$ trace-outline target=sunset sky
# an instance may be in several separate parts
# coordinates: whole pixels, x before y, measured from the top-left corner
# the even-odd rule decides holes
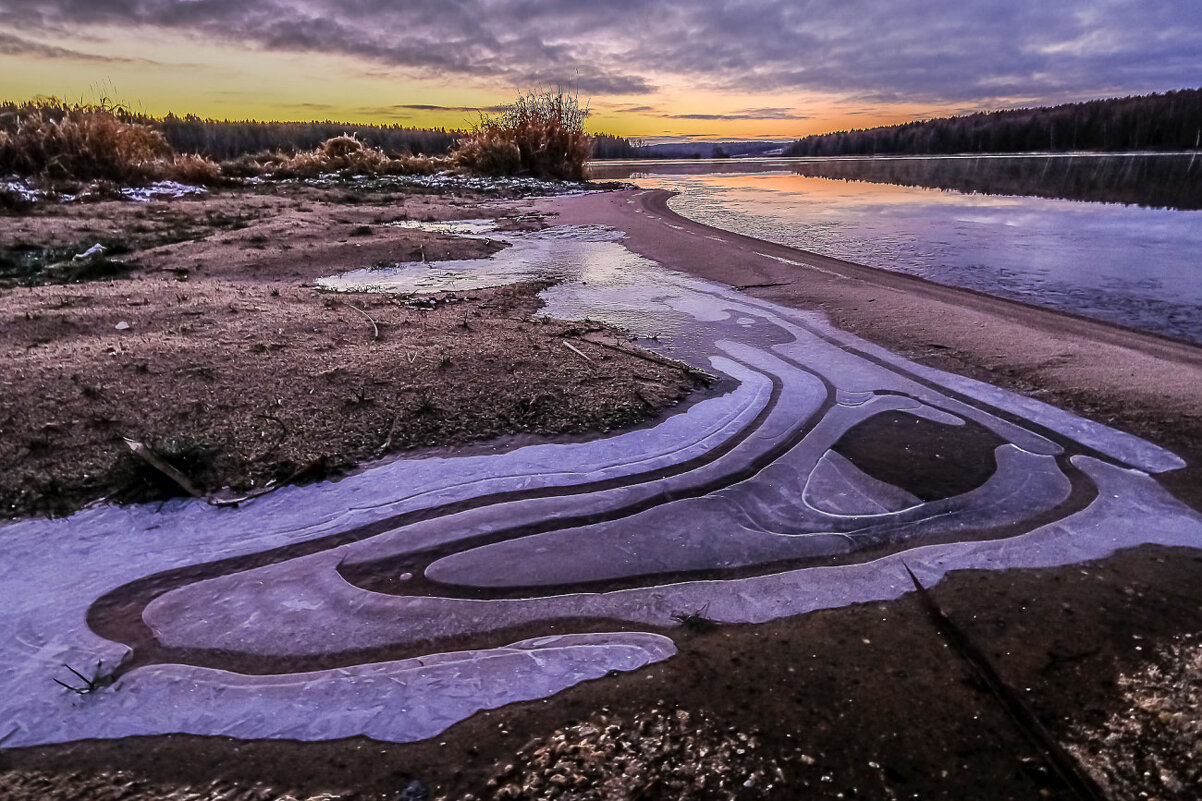
[[[763,0],[756,2],[588,0],[0,0],[0,96],[11,100],[51,94],[71,100],[110,97],[156,115],[188,112],[220,118],[313,119],[460,127],[475,119],[476,110],[505,102],[519,90],[559,84],[576,89],[592,106],[591,130],[647,138],[793,138],[805,134],[983,109],[1039,104],[1202,86],[1202,3],[1191,0],[1006,0],[1000,3],[959,0]]]

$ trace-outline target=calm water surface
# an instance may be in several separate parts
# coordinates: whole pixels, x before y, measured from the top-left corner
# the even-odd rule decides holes
[[[680,192],[669,205],[681,215],[724,229],[834,257],[1014,299],[1059,308],[1132,327],[1202,343],[1202,213],[1196,204],[1202,160],[1157,157],[1106,163],[1097,159],[1051,160],[1046,158],[989,160],[906,159],[872,163],[767,161],[758,164],[713,162],[685,166],[640,164],[625,171],[639,186]],[[1129,204],[1031,196],[1026,194],[1130,199]],[[993,185],[1006,194],[986,194]],[[612,166],[603,174],[618,177]]]

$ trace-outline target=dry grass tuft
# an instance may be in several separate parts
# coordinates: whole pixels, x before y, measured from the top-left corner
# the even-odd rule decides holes
[[[0,120],[0,171],[46,179],[103,180],[131,183],[162,179],[188,180],[192,182],[214,182],[221,176],[215,163],[196,155],[181,156],[175,153],[161,132],[142,122],[124,107],[104,103],[91,105],[71,105],[52,98],[31,101],[5,113]]]
[[[461,169],[485,175],[504,175],[527,174],[543,179],[585,180],[584,164],[590,154],[591,140],[584,131],[584,122],[588,115],[587,105],[581,105],[577,95],[560,90],[547,90],[523,95],[497,116],[482,115],[472,133],[451,156]]]
[[[381,150],[367,145],[350,134],[330,138],[314,149],[291,155],[275,152],[242,157],[222,163],[221,169],[224,174],[235,177],[264,176],[269,175],[276,178],[307,178],[325,174],[362,175],[397,175],[430,174],[447,169],[452,165],[448,157],[402,155],[393,157]]]

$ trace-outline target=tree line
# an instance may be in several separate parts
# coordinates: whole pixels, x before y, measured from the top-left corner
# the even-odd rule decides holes
[[[1162,93],[1042,107],[996,111],[809,136],[793,142],[784,153],[789,156],[828,156],[851,155],[1045,152],[1076,151],[1185,150],[1202,147],[1202,89],[1188,89]]]
[[[192,115],[181,117],[169,115],[161,120],[150,120],[165,136],[175,150],[182,153],[196,153],[219,161],[235,158],[242,155],[272,151],[295,153],[314,149],[327,140],[345,134],[352,135],[365,144],[391,154],[436,155],[446,154],[465,136],[464,132],[438,128],[428,129],[395,125],[365,125],[333,121],[289,122],[236,121],[205,119]]]

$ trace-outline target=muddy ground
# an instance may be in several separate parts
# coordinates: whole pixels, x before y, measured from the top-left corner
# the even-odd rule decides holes
[[[412,300],[395,296],[322,292],[313,287],[317,278],[350,269],[402,261],[479,257],[502,245],[388,226],[392,222],[480,216],[473,199],[424,194],[347,195],[345,190],[295,186],[277,195],[243,191],[145,204],[119,201],[41,207],[35,215],[0,217],[0,249],[27,254],[46,249],[69,262],[71,280],[95,260],[71,261],[71,255],[98,243],[108,247],[102,280],[20,287],[47,276],[60,281],[63,270],[26,271],[0,291],[0,505],[3,515],[64,514],[103,496],[119,501],[141,501],[180,487],[131,455],[126,438],[145,444],[185,473],[198,492],[236,497],[274,482],[317,479],[394,452],[516,435],[595,432],[638,423],[685,398],[700,385],[698,378],[633,346],[620,331],[537,318],[539,285],[523,285]],[[508,226],[538,225],[509,213]],[[588,359],[564,346],[571,341]]]

